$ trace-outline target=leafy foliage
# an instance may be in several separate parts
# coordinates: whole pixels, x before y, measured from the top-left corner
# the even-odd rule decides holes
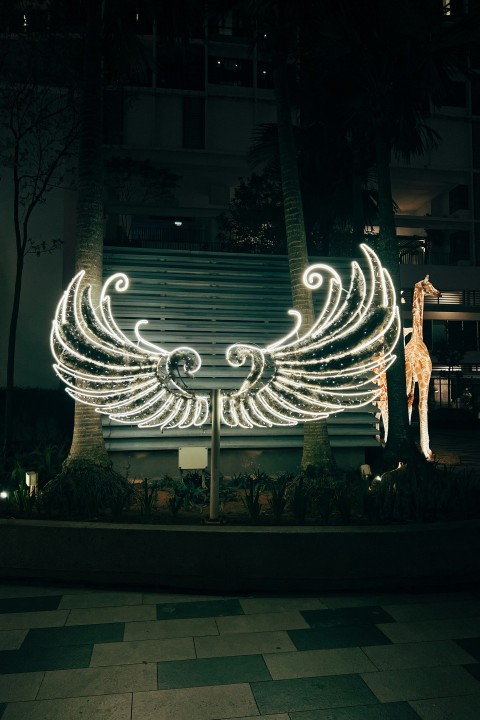
[[[67,466],[45,486],[42,493],[45,510],[52,516],[62,516],[82,518],[93,518],[110,513],[114,516],[119,515],[125,506],[131,501],[132,487],[128,480],[110,467],[92,466],[90,462],[85,463],[80,460],[70,461]]]
[[[276,254],[285,252],[286,246],[286,239],[283,212],[283,200],[280,181],[277,175],[269,171],[258,174],[254,173],[247,179],[241,178],[227,212],[220,215],[218,238],[222,247],[231,251]]]
[[[267,486],[269,479],[268,474],[258,469],[249,473],[245,473],[238,476],[234,479],[234,484],[243,491],[242,501],[247,511],[249,516],[252,521],[257,521],[262,511],[262,505],[260,496]]]
[[[271,478],[266,486],[270,494],[268,501],[269,506],[272,511],[275,522],[279,523],[283,515],[287,505],[287,492],[289,484],[293,483],[294,473],[283,473],[275,477]]]

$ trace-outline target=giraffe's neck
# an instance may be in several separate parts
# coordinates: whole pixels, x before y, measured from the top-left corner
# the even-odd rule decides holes
[[[423,307],[424,295],[422,289],[416,287],[413,298],[412,315],[412,328],[413,326],[412,335],[416,338],[423,339]]]

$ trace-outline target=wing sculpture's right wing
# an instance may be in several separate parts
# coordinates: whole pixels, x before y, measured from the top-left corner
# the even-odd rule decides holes
[[[222,395],[222,420],[233,427],[288,425],[317,420],[346,409],[364,406],[373,402],[381,392],[374,381],[376,369],[386,370],[396,360],[392,352],[398,340],[400,331],[400,318],[393,285],[389,274],[382,266],[378,257],[366,244],[361,247],[366,258],[369,270],[368,283],[358,262],[352,262],[351,282],[348,290],[343,288],[341,278],[331,267],[321,264],[311,266],[304,274],[304,284],[312,290],[319,288],[323,282],[323,276],[329,277],[326,301],[317,319],[309,330],[300,336],[302,318],[296,310],[289,311],[297,318],[296,326],[285,338],[265,348],[244,344],[236,344],[227,349],[227,361],[236,368],[250,360],[251,366],[250,373],[239,389]]]

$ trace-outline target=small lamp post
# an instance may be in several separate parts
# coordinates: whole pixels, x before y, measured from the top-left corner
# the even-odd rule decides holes
[[[32,470],[26,472],[25,480],[26,484],[29,489],[30,495],[34,494],[38,489],[38,473]]]

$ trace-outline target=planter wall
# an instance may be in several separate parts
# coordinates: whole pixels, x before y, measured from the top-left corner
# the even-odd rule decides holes
[[[409,589],[473,584],[480,578],[480,521],[376,527],[316,527],[256,528],[220,526],[189,527],[16,520],[0,520],[0,573],[5,578],[91,583],[101,585],[139,585],[159,588],[228,593],[271,592],[310,592],[357,589]]]

